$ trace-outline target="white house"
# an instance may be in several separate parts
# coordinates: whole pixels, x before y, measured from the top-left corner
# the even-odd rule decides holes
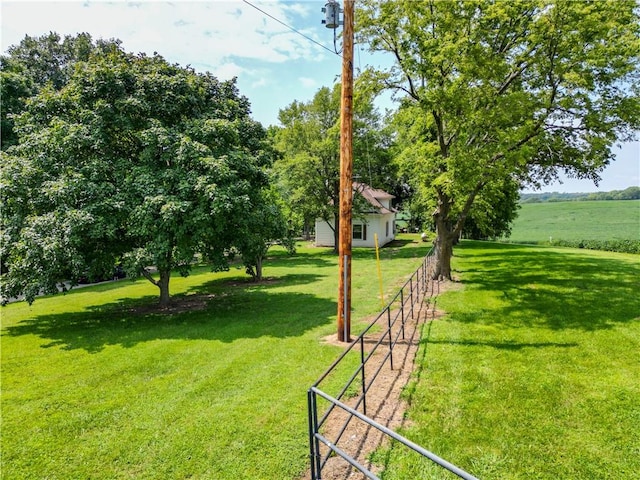
[[[396,210],[391,207],[391,201],[394,196],[382,190],[375,189],[363,183],[353,182],[354,196],[359,195],[366,201],[368,208],[361,214],[354,214],[352,220],[352,247],[375,247],[374,233],[378,238],[378,245],[381,247],[395,239],[395,226]],[[334,246],[334,238],[333,221],[329,224],[322,219],[318,218],[315,223],[315,246]]]

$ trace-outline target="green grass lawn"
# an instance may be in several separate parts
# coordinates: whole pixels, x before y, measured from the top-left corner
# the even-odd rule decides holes
[[[465,241],[455,251],[453,265],[460,282],[437,299],[437,307],[447,312],[446,316],[425,325],[414,378],[404,393],[410,403],[404,435],[483,480],[534,479],[636,479],[640,470],[640,282],[640,263],[637,256],[593,251],[531,247]],[[388,467],[383,479],[439,479],[455,477],[395,445],[391,450],[378,451],[373,457]]]
[[[511,235],[508,240],[517,243],[547,243],[562,240],[570,241],[593,240],[640,240],[640,200],[627,200],[623,201],[577,201],[537,203],[528,203],[522,205],[517,218],[514,222]]]
[[[158,290],[145,280],[115,282],[74,290],[63,296],[38,298],[32,307],[21,301],[2,308],[1,354],[2,478],[11,479],[140,479],[293,479],[308,467],[306,390],[340,353],[340,348],[321,343],[323,337],[335,332],[338,260],[328,249],[301,247],[293,258],[275,248],[265,266],[266,283],[251,284],[241,268],[213,274],[205,267],[196,268],[189,278],[172,277],[171,293],[183,302],[197,300],[202,308],[161,314],[144,307],[157,301]],[[355,249],[353,257],[353,333],[363,325],[359,320],[380,310],[375,251]],[[418,267],[429,246],[406,234],[397,245],[381,250],[385,291],[390,295]]]

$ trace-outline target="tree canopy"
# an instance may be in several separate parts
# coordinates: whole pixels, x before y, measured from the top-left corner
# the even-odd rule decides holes
[[[282,126],[273,131],[276,144],[283,156],[274,165],[283,195],[307,226],[312,225],[316,218],[321,218],[333,227],[336,238],[335,245],[338,245],[340,165],[339,146],[340,122],[340,84],[335,84],[333,88],[323,87],[317,91],[312,100],[305,103],[297,101],[280,110],[279,119]],[[371,97],[362,96],[354,102],[354,133],[353,138],[354,178],[377,188],[392,189],[396,186],[396,173],[386,148],[381,116],[375,108]]]
[[[430,198],[437,231],[438,276],[451,278],[450,259],[453,241],[457,238],[472,207],[483,192],[498,191],[495,184],[507,181],[536,186],[550,182],[561,173],[576,177],[598,180],[598,174],[612,159],[611,147],[617,142],[633,139],[640,125],[639,76],[640,52],[638,10],[635,1],[578,2],[549,0],[502,2],[481,0],[460,2],[395,0],[391,1],[363,0],[358,11],[358,36],[372,51],[389,53],[395,62],[387,69],[371,69],[365,74],[375,87],[395,90],[405,109],[405,130],[413,133],[404,145],[403,159],[421,172],[417,186]],[[493,195],[487,194],[485,201],[491,205]]]
[[[9,146],[17,143],[17,136],[13,129],[13,117],[24,110],[27,99],[35,95],[46,86],[59,91],[68,81],[77,63],[87,61],[92,53],[106,52],[119,48],[120,42],[116,40],[99,40],[94,42],[88,33],[81,33],[75,36],[68,35],[63,38],[55,32],[39,37],[26,36],[19,44],[7,47],[8,55],[0,56],[0,71],[2,102],[1,117],[2,125],[1,134],[3,151]]]
[[[249,101],[238,93],[234,80],[221,82],[212,76],[167,63],[161,56],[132,55],[123,51],[116,42],[107,51],[93,52],[78,62],[61,86],[49,81],[25,103],[24,111],[14,118],[18,143],[5,150],[2,173],[2,259],[6,270],[1,287],[4,299],[22,294],[31,302],[39,292],[56,293],[63,279],[76,283],[81,276],[107,274],[121,261],[129,273],[143,275],[159,288],[161,305],[169,302],[169,279],[173,268],[187,275],[196,253],[211,261],[215,268],[227,268],[227,252],[254,228],[242,215],[263,207],[268,180],[265,170],[274,154],[261,125],[251,119]],[[152,275],[151,267],[156,267],[159,277]]]

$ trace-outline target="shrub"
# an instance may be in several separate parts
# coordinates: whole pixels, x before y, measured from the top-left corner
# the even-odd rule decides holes
[[[593,250],[598,250],[622,253],[640,254],[640,240],[632,240],[628,239],[622,240],[557,240],[553,239],[553,246],[560,246],[576,248],[583,248]]]

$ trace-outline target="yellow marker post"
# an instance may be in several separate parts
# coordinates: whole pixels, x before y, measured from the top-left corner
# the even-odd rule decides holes
[[[378,238],[377,233],[374,233],[374,238],[376,251],[377,263],[377,268],[379,281],[380,291],[380,295],[381,305],[383,309],[385,305],[384,302],[384,297],[382,280],[381,267],[380,262],[379,251]]]

